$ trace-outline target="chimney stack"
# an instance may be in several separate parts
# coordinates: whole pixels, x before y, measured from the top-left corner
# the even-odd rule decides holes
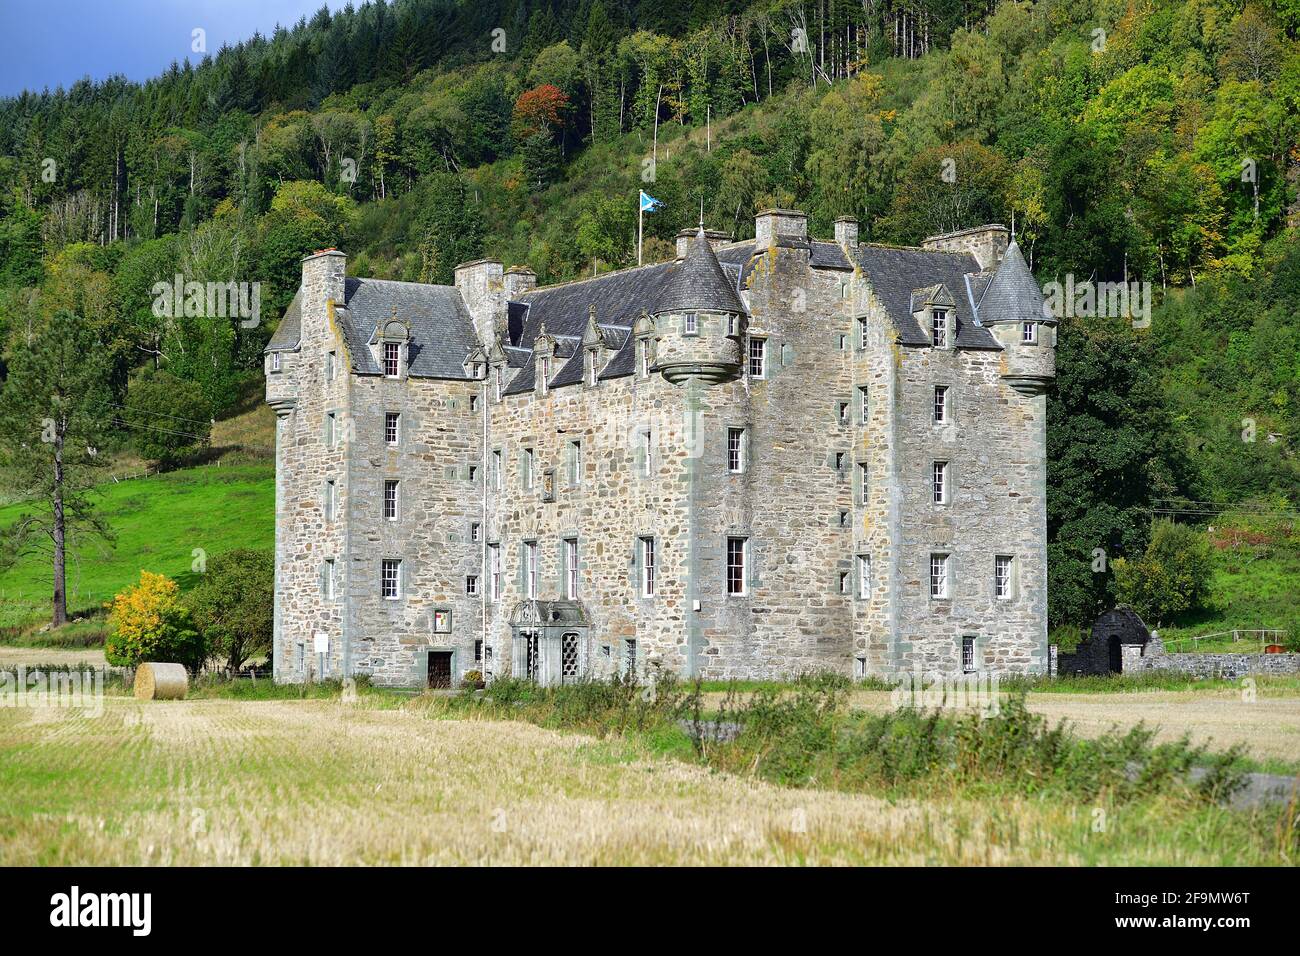
[[[755,218],[755,241],[760,244],[772,244],[779,238],[807,240],[807,216],[802,211],[781,209],[767,209],[758,213]]]
[[[1006,226],[999,224],[988,224],[926,238],[921,245],[927,250],[966,253],[973,255],[982,270],[994,270],[999,265],[1008,246],[1010,234]]]
[[[843,247],[848,248],[855,246],[858,241],[858,221],[855,217],[843,216],[836,219],[834,226],[835,241]]]

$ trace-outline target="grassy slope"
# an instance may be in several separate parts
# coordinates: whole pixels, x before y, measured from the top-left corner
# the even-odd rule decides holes
[[[91,610],[111,598],[116,592],[138,580],[141,568],[169,575],[186,587],[193,583],[192,565],[196,548],[210,556],[235,548],[272,548],[274,531],[274,470],[271,462],[228,466],[207,466],[101,486],[98,493],[102,511],[117,538],[113,543],[89,542],[76,550],[68,570],[69,608],[74,612]],[[0,627],[20,626],[48,612],[51,574],[47,555],[28,555],[0,577]],[[21,509],[19,505],[0,508],[0,526],[14,521]]]

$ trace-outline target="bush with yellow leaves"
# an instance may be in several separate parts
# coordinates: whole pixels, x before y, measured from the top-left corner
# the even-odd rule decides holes
[[[178,583],[163,575],[142,570],[139,583],[118,594],[109,605],[109,634],[105,642],[105,656],[108,663],[117,666],[135,666],[144,661],[181,663],[191,670],[198,670],[206,656],[202,638],[193,626],[189,612],[180,604]]]

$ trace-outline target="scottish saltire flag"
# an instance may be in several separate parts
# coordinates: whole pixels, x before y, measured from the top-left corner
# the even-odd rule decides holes
[[[644,191],[640,191],[640,212],[655,212],[662,204],[661,202],[648,195]]]

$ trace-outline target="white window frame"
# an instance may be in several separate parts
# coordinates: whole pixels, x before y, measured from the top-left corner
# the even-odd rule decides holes
[[[581,484],[582,476],[582,444],[581,439],[568,441],[569,470],[569,481],[570,487],[576,487]]]
[[[857,462],[858,474],[858,492],[860,499],[860,503],[864,506],[868,504],[870,488],[870,475],[868,462],[863,461]]]
[[[565,573],[565,596],[567,600],[576,600],[578,596],[579,546],[578,539],[574,537],[564,539]]]
[[[951,566],[951,555],[947,553],[938,552],[929,554],[930,597],[935,600],[946,600],[950,598],[952,593]]]
[[[962,635],[960,639],[961,669],[964,674],[976,673],[978,667],[976,659],[977,655],[977,638],[973,635]]]
[[[538,543],[534,541],[524,541],[525,589],[527,599],[535,599],[537,595],[538,549]]]
[[[397,559],[386,558],[381,560],[380,577],[381,588],[379,592],[384,600],[400,600],[402,596],[402,559]],[[388,593],[390,581],[392,585],[392,593]]]
[[[943,385],[934,385],[932,420],[934,424],[943,424],[947,422],[949,417],[949,407],[948,398],[949,386]]]
[[[501,449],[494,449],[492,453],[493,471],[494,471],[493,482],[495,489],[499,491],[503,488],[504,474],[504,468],[503,453]]]
[[[386,446],[391,447],[396,447],[400,445],[401,435],[401,412],[396,412],[386,411],[384,421],[384,441]]]
[[[521,474],[521,483],[523,490],[528,491],[534,489],[534,450],[530,447],[526,447],[522,449],[520,466]]]
[[[931,321],[932,341],[934,348],[948,348],[950,343],[949,312],[946,308],[933,308],[931,312]]]
[[[496,367],[493,371],[494,382],[493,386],[494,390],[494,401],[499,404],[502,399],[502,371],[500,367]]]
[[[743,474],[747,467],[747,429],[740,427],[727,427],[727,450],[728,472],[732,474]]]
[[[699,327],[698,314],[695,312],[685,312],[683,318],[683,335],[688,336],[697,336],[699,333]]]
[[[384,377],[390,379],[399,378],[401,374],[401,344],[397,342],[391,342],[385,341],[383,345],[383,365]]]
[[[269,358],[269,368],[271,373],[278,373],[282,371],[281,353],[277,352],[271,352]]]
[[[859,554],[855,556],[855,566],[857,574],[857,598],[865,600],[869,599],[871,595],[871,563],[869,555]]]
[[[1011,600],[1014,595],[1015,555],[995,554],[994,597],[999,600]]]
[[[598,376],[597,349],[589,349],[587,352],[587,379],[588,387],[593,388],[597,387],[598,383]]]
[[[766,379],[767,357],[766,349],[767,339],[760,337],[750,337],[747,355],[747,367],[748,375],[751,380],[762,380]]]
[[[384,479],[382,489],[382,508],[381,513],[384,520],[394,522],[399,519],[400,511],[400,479]]]
[[[745,536],[728,536],[726,540],[726,576],[725,585],[727,597],[742,597],[748,595],[749,545],[749,538]],[[733,555],[738,555],[739,559],[739,564],[733,563]],[[739,544],[738,551],[732,546]],[[733,570],[739,573],[733,576]],[[736,582],[733,588],[733,578]]]
[[[481,540],[481,536],[482,526],[480,522],[471,522],[470,527],[470,541],[475,544]]]
[[[942,460],[932,461],[932,503],[938,505],[945,505],[949,503],[951,498],[949,462]]]
[[[869,421],[870,415],[870,391],[867,385],[858,386],[860,423],[865,426]]]
[[[638,431],[638,440],[640,444],[641,460],[641,477],[648,479],[653,475],[653,432],[649,428]]]
[[[866,316],[857,318],[858,332],[858,343],[857,348],[864,351],[868,345],[869,334],[868,329],[868,320]]]
[[[550,375],[550,360],[547,356],[540,359],[539,372],[539,382],[540,393],[543,397],[547,394]]]
[[[501,595],[501,578],[500,547],[499,543],[488,544],[489,590],[490,600],[495,601],[499,600]]]
[[[324,598],[327,600],[334,600],[336,596],[335,579],[335,559],[331,558],[326,558],[323,563],[323,570]]]
[[[1038,343],[1038,325],[1036,322],[1028,321],[1022,323],[1022,333],[1021,344],[1034,345]]]
[[[478,575],[466,575],[466,592],[467,596],[478,596],[479,592],[478,585]]]
[[[656,542],[654,536],[642,536],[638,538],[640,574],[640,597],[645,598],[655,597],[656,581]]]

